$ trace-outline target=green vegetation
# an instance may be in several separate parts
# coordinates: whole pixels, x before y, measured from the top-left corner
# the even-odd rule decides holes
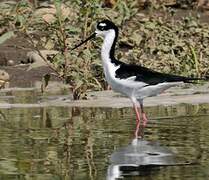
[[[120,0],[114,2],[111,7],[104,6],[104,1],[98,0],[83,1],[79,0],[66,1],[63,4],[61,0],[54,0],[54,6],[48,7],[36,8],[26,0],[22,0],[17,3],[9,2],[2,2],[0,8],[0,28],[4,30],[1,34],[6,38],[11,35],[25,36],[39,54],[53,71],[52,74],[43,76],[44,82],[43,87],[47,85],[51,75],[59,77],[63,82],[68,83],[74,95],[74,99],[85,98],[85,92],[89,90],[101,90],[106,88],[106,84],[103,76],[100,57],[98,51],[101,40],[96,40],[96,42],[90,42],[86,45],[75,51],[71,52],[70,48],[89,35],[94,29],[96,22],[101,19],[108,18],[113,20],[121,29],[120,34],[117,58],[124,57],[130,62],[139,64],[160,71],[189,76],[203,76],[208,75],[209,61],[209,50],[208,46],[209,42],[209,29],[208,25],[200,22],[198,14],[195,16],[188,15],[176,18],[176,14],[181,13],[169,8],[162,7],[150,5],[147,10],[140,11],[137,0],[128,0],[124,1]],[[56,55],[45,58],[40,51],[41,49],[54,50],[59,51]],[[0,43],[5,40],[0,39]]]

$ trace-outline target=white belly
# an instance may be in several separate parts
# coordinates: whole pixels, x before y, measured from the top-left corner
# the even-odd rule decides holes
[[[133,96],[133,95],[137,89],[139,89],[145,86],[147,84],[142,82],[137,82],[130,79],[121,79],[114,77],[116,76],[115,71],[121,66],[116,66],[111,63],[106,63],[104,64],[103,64],[105,76],[106,80],[113,90],[114,90],[121,93],[126,95],[130,97]]]

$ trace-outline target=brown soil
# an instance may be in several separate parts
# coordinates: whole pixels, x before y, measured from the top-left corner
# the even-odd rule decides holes
[[[10,87],[33,87],[35,82],[37,81],[41,81],[43,75],[52,71],[49,68],[45,67],[41,67],[33,70],[27,71],[28,65],[21,65],[21,62],[26,61],[27,58],[26,55],[28,51],[31,51],[30,44],[22,37],[18,37],[18,36],[8,40],[0,46],[0,64],[1,68],[0,69],[5,70],[10,76]]]

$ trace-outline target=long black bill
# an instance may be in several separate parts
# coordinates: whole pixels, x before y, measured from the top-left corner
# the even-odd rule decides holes
[[[95,38],[96,37],[96,33],[95,33],[90,36],[85,40],[80,43],[70,50],[73,50],[77,48],[91,39]]]

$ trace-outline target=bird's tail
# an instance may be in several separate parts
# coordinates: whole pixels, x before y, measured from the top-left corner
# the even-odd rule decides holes
[[[184,79],[184,82],[187,83],[194,83],[194,81],[208,81],[209,80],[209,76],[204,76],[206,77],[199,77],[201,78],[196,77],[192,78],[194,77],[188,77]]]

